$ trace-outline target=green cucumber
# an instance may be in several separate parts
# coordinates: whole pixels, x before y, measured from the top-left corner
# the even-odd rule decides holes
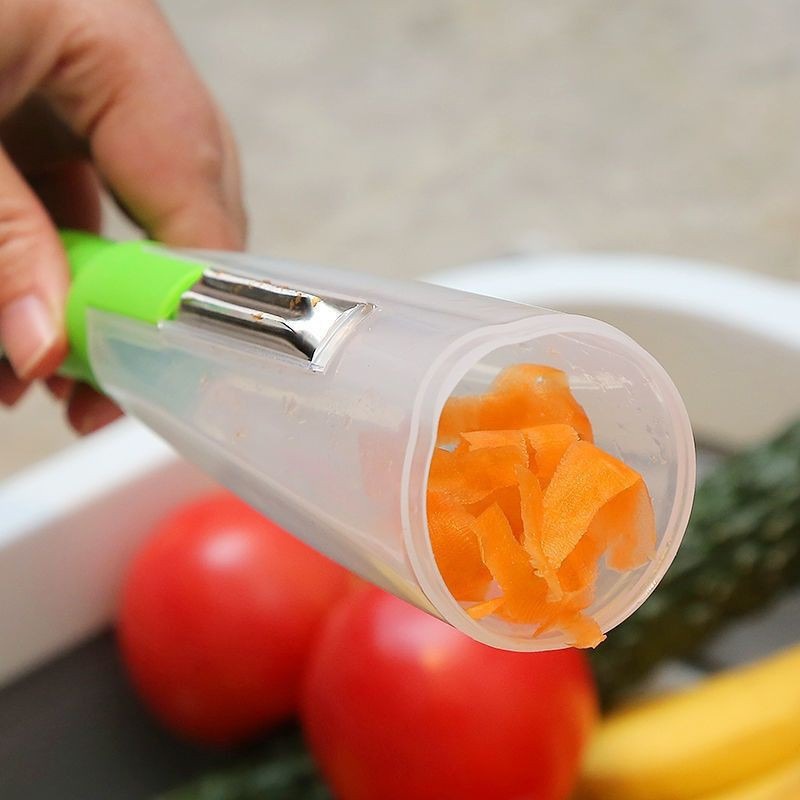
[[[698,487],[691,519],[678,554],[660,585],[637,612],[609,634],[608,639],[590,655],[602,696],[608,701],[630,688],[661,661],[689,656],[729,622],[777,600],[788,588],[800,585],[800,421],[770,441],[738,454],[721,464]]]

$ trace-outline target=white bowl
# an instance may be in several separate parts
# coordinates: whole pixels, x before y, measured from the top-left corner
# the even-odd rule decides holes
[[[431,276],[430,281],[458,288],[596,317],[619,327],[647,348],[665,367],[683,393],[698,439],[731,448],[763,438],[800,412],[800,286],[703,263],[647,256],[561,254],[513,258],[473,265]],[[210,488],[210,480],[176,456],[171,449],[137,423],[125,419],[0,484],[0,683],[5,682],[102,629],[111,619],[122,574],[131,554],[154,522],[173,507]]]

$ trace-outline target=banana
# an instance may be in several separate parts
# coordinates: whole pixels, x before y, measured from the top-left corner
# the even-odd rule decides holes
[[[719,674],[687,690],[628,708],[611,715],[599,728],[588,749],[578,793],[580,800],[692,800],[723,792],[800,759],[800,645],[754,664]],[[800,800],[800,792],[785,799]]]
[[[732,790],[705,797],[701,800],[800,800],[800,761],[792,761],[791,763],[763,777]]]

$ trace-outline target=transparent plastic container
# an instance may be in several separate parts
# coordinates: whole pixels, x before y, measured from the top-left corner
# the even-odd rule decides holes
[[[342,326],[320,362],[313,365],[179,320],[150,325],[99,311],[89,311],[89,352],[96,378],[105,392],[173,444],[177,450],[293,534],[361,576],[446,621],[477,640],[499,648],[524,651],[555,649],[569,644],[559,631],[532,639],[532,628],[491,618],[473,621],[448,591],[434,562],[426,522],[426,485],[441,409],[451,394],[483,392],[501,367],[518,362],[546,363],[566,371],[574,394],[593,422],[597,444],[642,472],[653,499],[659,535],[655,560],[633,572],[621,574],[602,568],[591,613],[606,632],[630,615],[660,581],[681,542],[693,498],[695,469],[693,440],[685,408],[673,383],[655,360],[623,333],[598,321],[419,283],[395,281],[232,254],[193,252],[192,256],[213,268],[368,305],[368,311]]]

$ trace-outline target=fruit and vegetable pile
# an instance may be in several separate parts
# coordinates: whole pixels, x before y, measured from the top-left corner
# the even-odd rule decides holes
[[[131,564],[122,594],[117,634],[132,683],[156,717],[178,735],[211,748],[251,743],[240,768],[201,779],[164,796],[164,800],[479,800],[634,800],[787,800],[800,797],[800,647],[702,682],[687,691],[633,704],[617,701],[655,666],[694,651],[733,618],[765,605],[800,582],[800,423],[765,445],[729,459],[698,488],[693,519],[672,569],[648,602],[590,654],[574,649],[529,654],[494,650],[346,573],[225,492],[181,508],[161,523]],[[502,374],[487,395],[452,400],[443,415],[429,490],[429,522],[433,547],[444,581],[469,612],[532,624],[532,635],[554,626],[589,645],[592,622],[585,612],[601,557],[609,568],[630,568],[650,556],[654,534],[645,485],[635,472],[592,445],[591,427],[557,371],[528,365]],[[558,470],[578,488],[570,505]],[[520,388],[521,380],[540,394],[538,408]],[[600,718],[597,697],[611,712]],[[562,569],[571,557],[581,569]]]

